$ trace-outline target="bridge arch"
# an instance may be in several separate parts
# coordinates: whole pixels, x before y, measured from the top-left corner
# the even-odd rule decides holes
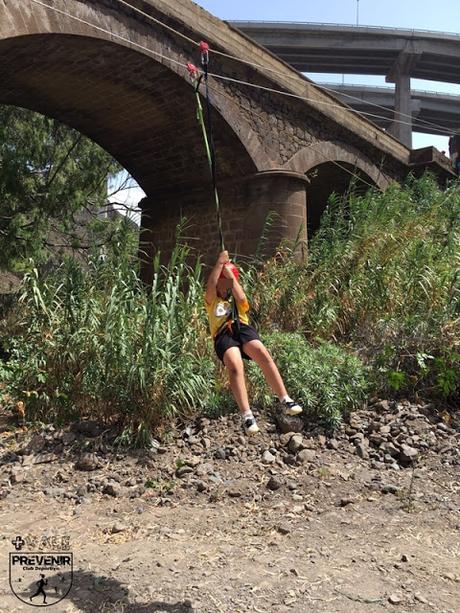
[[[321,216],[327,205],[328,199],[332,194],[345,195],[353,185],[354,193],[365,193],[370,187],[375,187],[383,191],[387,188],[391,181],[386,175],[361,152],[348,144],[329,142],[318,142],[299,151],[290,162],[289,166],[297,172],[306,174],[309,182],[306,188],[307,214],[307,234],[309,239],[318,230]]]
[[[282,217],[272,240],[292,237],[300,221],[305,228],[306,173],[316,165],[333,160],[361,168],[378,186],[387,180],[379,170],[382,155],[387,177],[403,177],[411,160],[409,150],[340,103],[227,24],[214,17],[189,0],[73,0],[1,0],[0,5],[0,102],[27,107],[71,125],[110,152],[135,178],[148,195],[141,204],[144,239],[167,254],[173,244],[176,225],[182,216],[194,221],[188,234],[207,261],[214,257],[218,247],[214,206],[202,136],[195,115],[195,101],[185,65],[199,55],[195,41],[206,39],[213,50],[225,53],[212,55],[212,70],[222,78],[209,77],[214,110],[219,192],[224,214],[224,233],[228,249],[239,254],[253,254],[267,213],[274,209]]]
[[[116,9],[104,0],[72,3],[71,10],[68,3],[58,0],[52,4],[61,14],[27,0],[19,3],[6,3],[0,10],[0,76],[3,85],[0,91],[0,102],[25,107],[52,117],[75,128],[99,144],[116,158],[136,179],[147,194],[157,190],[163,171],[159,166],[175,161],[178,172],[175,177],[181,182],[208,172],[200,130],[195,118],[195,102],[192,88],[184,65],[199,54],[193,44],[187,49],[159,26],[155,29],[143,23],[121,4],[116,4]],[[213,95],[217,136],[223,141],[218,143],[221,160],[220,169],[224,176],[233,172],[232,168],[243,165],[249,171],[257,170],[259,165],[266,166],[262,148],[258,146],[252,130],[238,114],[237,105],[222,100],[217,93]],[[142,47],[160,55],[148,54]],[[150,170],[156,168],[155,177]],[[181,157],[181,149],[187,152]]]

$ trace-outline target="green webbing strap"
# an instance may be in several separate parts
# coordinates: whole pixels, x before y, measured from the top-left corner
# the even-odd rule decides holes
[[[195,87],[195,92],[197,103],[197,118],[201,127],[206,150],[207,157],[212,179],[218,226],[221,251],[225,250],[222,227],[220,205],[216,181],[215,162],[215,156],[213,143],[211,137],[211,144],[208,138],[200,96],[198,91],[202,78],[202,74],[199,78]],[[207,90],[208,119],[208,123],[210,123],[209,107],[209,99],[208,92]]]
[[[197,70],[193,64],[188,64],[188,69],[192,80],[196,80],[195,89],[195,93],[197,104],[197,119],[201,127],[209,166],[212,179],[218,226],[221,251],[225,250],[222,227],[222,223],[219,198],[217,188],[215,154],[211,115],[211,108],[208,84],[208,76],[209,48],[206,43],[200,43],[200,48],[202,52],[201,61],[204,73],[197,78]],[[199,89],[203,76],[205,77],[205,84],[208,127],[209,131],[209,139],[204,116],[203,109],[199,93]],[[234,322],[238,331],[240,330],[240,322],[235,297],[232,295],[232,307],[231,318]]]

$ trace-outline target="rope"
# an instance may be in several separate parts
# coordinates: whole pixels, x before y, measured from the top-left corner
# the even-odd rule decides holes
[[[173,59],[133,41],[94,24],[69,13],[49,5],[39,0],[29,0],[34,3],[68,17],[71,19],[89,26],[98,31],[106,33],[112,37],[123,41],[146,52],[149,55],[155,57],[159,57],[181,67],[187,69],[188,65]],[[365,181],[335,160],[334,164],[353,177],[361,181]],[[229,96],[223,92],[219,92],[220,95]],[[330,161],[326,156],[322,156],[326,160]],[[252,114],[257,114],[255,111],[251,110]],[[368,183],[367,183],[371,187],[376,187]],[[252,85],[256,87],[260,86]],[[285,92],[279,92],[283,94]]]
[[[305,78],[303,74],[296,71],[296,75],[290,75],[269,67],[217,50],[213,49],[211,52],[226,58],[238,61],[252,67],[270,72],[278,76],[287,77],[291,79],[298,80],[299,76]],[[200,44],[188,36],[166,24],[160,20],[123,0],[116,0],[121,4],[125,5],[148,19],[197,46]],[[406,122],[400,119],[398,120],[394,119],[393,122],[405,125],[410,125],[414,127],[423,126],[436,128],[436,131],[444,135],[446,131],[445,126],[424,120],[418,119],[413,119],[412,114],[398,113],[399,117],[405,117],[411,120]],[[318,83],[314,82],[314,86],[327,92],[342,96],[362,102],[361,98],[335,90]],[[372,117],[388,120],[386,116],[375,115],[365,112],[360,112],[352,108],[352,111],[362,115],[368,115]],[[387,111],[387,107],[375,103],[367,102],[368,105]],[[344,108],[339,105],[335,105],[339,108]]]
[[[222,223],[219,199],[217,188],[216,175],[216,166],[214,140],[212,122],[212,117],[209,90],[208,77],[209,55],[209,46],[205,42],[200,43],[201,53],[201,62],[204,73],[205,86],[206,102],[207,120],[209,135],[209,148],[211,155],[209,159],[210,163],[211,172],[216,209],[221,251],[225,251],[222,227]]]
[[[201,56],[201,65],[204,73],[198,77],[198,72],[196,68],[192,63],[187,65],[192,82],[196,80],[195,90],[195,94],[197,102],[197,117],[201,126],[209,165],[211,173],[216,210],[219,238],[221,251],[225,250],[222,228],[222,220],[216,178],[216,162],[212,123],[212,119],[208,80],[209,54],[209,45],[202,41],[200,44]],[[231,314],[227,322],[230,326],[232,334],[240,332],[240,323],[238,309],[235,297],[232,292],[231,309]],[[201,102],[199,94],[199,87],[204,76],[207,119],[208,130],[206,129]],[[235,331],[231,328],[233,323],[235,327]]]
[[[56,8],[45,3],[40,0],[30,0],[31,2],[68,17],[71,19],[89,26],[96,30],[127,43],[131,46],[141,49],[149,55],[154,57],[158,57],[176,65],[187,68],[187,65],[162,54],[138,43],[134,42],[127,38],[110,31],[62,10]],[[127,6],[164,26],[168,29],[189,40],[195,44],[199,44],[184,35],[149,15],[130,5]],[[338,167],[358,180],[366,183],[363,179],[336,161],[331,161]],[[303,100],[309,101],[311,99],[278,90],[272,90],[281,95],[291,96]],[[262,86],[243,81],[238,82],[255,88],[266,89]],[[244,60],[240,59],[241,62],[263,69],[263,67]],[[225,77],[221,75],[212,74],[211,76],[231,81],[230,77]],[[347,108],[340,105],[334,105],[330,105],[342,109]],[[346,109],[351,112],[358,112],[353,109]],[[273,69],[267,68],[267,70],[277,73]],[[326,156],[322,156],[326,160],[330,161]],[[399,123],[408,123],[408,122],[399,121]],[[381,116],[382,120],[388,118]],[[371,187],[376,187],[368,183],[367,183]],[[122,3],[123,0],[116,0]],[[225,95],[221,91],[220,95]],[[228,56],[232,58],[235,56]],[[233,58],[238,60],[240,58]]]
[[[112,37],[144,51],[149,55],[163,59],[175,65],[187,68],[187,65],[129,39],[88,21],[38,0],[30,0],[31,2],[68,17],[73,20],[91,27]],[[362,116],[368,116],[388,121],[388,117],[358,110],[335,103],[321,102],[314,99],[283,91],[274,89],[235,79],[234,82],[292,97],[317,104],[347,111]],[[211,52],[242,62],[247,65],[271,72],[275,74],[297,80],[304,75],[300,73],[294,75],[287,75],[271,68],[262,66],[244,59],[215,50]],[[159,20],[122,0],[116,0],[121,3],[197,46],[197,42]],[[434,126],[434,132],[445,135],[445,127],[422,120],[406,121],[396,119],[392,122],[414,127],[423,124],[429,127]],[[339,94],[340,93],[316,83],[311,83],[315,87]],[[231,81],[231,77],[209,73],[211,76]],[[372,106],[387,109],[372,102]],[[348,96],[361,101],[359,98],[346,94]],[[400,114],[400,116],[412,117],[406,114]]]

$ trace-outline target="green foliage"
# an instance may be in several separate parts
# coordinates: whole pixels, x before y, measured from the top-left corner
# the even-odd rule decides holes
[[[21,108],[0,105],[0,268],[21,270],[24,262],[31,256],[38,262],[47,259],[49,254],[47,246],[53,235],[59,236],[64,232],[77,246],[81,241],[74,233],[74,215],[83,210],[91,212],[106,204],[108,176],[120,170],[119,165],[104,151],[94,143],[77,132],[51,119]]]
[[[72,259],[66,259],[58,270],[44,281],[33,267],[25,276],[19,308],[4,340],[13,356],[7,365],[10,373],[8,387],[13,396],[26,402],[28,419],[45,418],[61,422],[88,414],[108,420],[118,419],[124,428],[118,444],[148,445],[151,430],[167,420],[205,409],[214,390],[212,384],[214,368],[202,306],[201,266],[193,268],[187,265],[188,250],[179,243],[168,266],[160,266],[158,257],[153,263],[154,273],[152,288],[144,288],[138,276],[135,257],[130,258],[123,248],[125,238],[121,229],[112,251],[104,261],[94,253],[86,270]]]
[[[458,402],[460,385],[460,298],[459,275],[460,251],[460,185],[456,182],[443,192],[428,175],[418,180],[411,179],[405,187],[391,186],[385,194],[370,192],[362,198],[352,194],[346,204],[332,197],[305,263],[295,259],[296,245],[283,245],[271,259],[263,263],[258,257],[242,266],[242,282],[251,303],[253,320],[273,355],[289,392],[301,401],[309,413],[334,428],[346,412],[358,406],[369,393],[391,396],[438,398],[450,402]],[[120,422],[122,428],[117,444],[149,446],[152,432],[176,418],[189,419],[199,412],[215,417],[235,409],[225,370],[213,354],[203,302],[203,281],[200,261],[191,268],[189,249],[182,244],[179,227],[177,246],[168,264],[161,266],[159,256],[153,261],[153,286],[146,288],[139,279],[136,243],[127,223],[119,225],[104,259],[96,249],[90,255],[86,267],[68,258],[48,277],[41,276],[32,262],[26,275],[20,300],[0,326],[0,342],[13,356],[0,370],[2,402],[25,401],[27,419],[64,421],[89,416]],[[273,398],[258,367],[250,361],[246,369],[252,402],[264,408],[272,406]]]
[[[324,422],[326,426],[334,428],[340,423],[343,415],[361,405],[369,390],[368,375],[360,359],[341,348],[325,341],[319,341],[316,347],[307,342],[303,336],[297,333],[276,332],[264,335],[263,339],[273,356],[282,375],[289,393],[301,402],[308,413]],[[270,407],[273,403],[273,396],[266,384],[262,372],[253,362],[248,367],[248,377],[251,388],[251,395],[255,402],[264,407]]]
[[[331,198],[322,218],[320,229],[310,242],[307,262],[299,264],[293,256],[293,248],[284,248],[262,266],[250,266],[246,277],[255,319],[262,328],[301,332],[310,340],[321,337],[335,343],[350,344],[372,366],[375,383],[382,394],[422,395],[455,401],[460,391],[459,355],[460,351],[460,182],[455,182],[442,191],[433,178],[427,174],[419,179],[410,178],[404,186],[392,184],[385,193],[370,190],[365,196],[350,195],[346,202],[337,197]]]

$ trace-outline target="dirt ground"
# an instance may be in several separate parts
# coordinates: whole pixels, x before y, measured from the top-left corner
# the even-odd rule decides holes
[[[69,536],[74,568],[72,588],[64,599],[48,608],[59,613],[118,612],[122,613],[277,612],[377,613],[381,611],[460,613],[460,477],[458,464],[443,461],[443,454],[427,451],[414,465],[396,470],[374,468],[369,459],[357,456],[345,435],[334,445],[313,436],[309,440],[314,459],[306,463],[273,461],[265,453],[281,449],[281,437],[268,418],[259,417],[260,435],[247,439],[241,435],[237,415],[211,422],[194,442],[172,440],[154,454],[117,453],[99,445],[101,437],[78,439],[78,447],[65,447],[43,457],[43,449],[23,456],[14,455],[31,433],[3,432],[1,475],[5,488],[0,501],[0,519],[2,526],[0,612],[10,613],[34,610],[14,596],[8,581],[9,554],[15,550],[11,541],[17,537]],[[87,471],[77,469],[74,462],[83,448],[95,450],[100,465]],[[36,579],[35,574],[23,591],[26,597]],[[61,439],[49,431],[42,436]],[[41,605],[41,595],[32,604]],[[18,457],[23,458],[17,473]]]

